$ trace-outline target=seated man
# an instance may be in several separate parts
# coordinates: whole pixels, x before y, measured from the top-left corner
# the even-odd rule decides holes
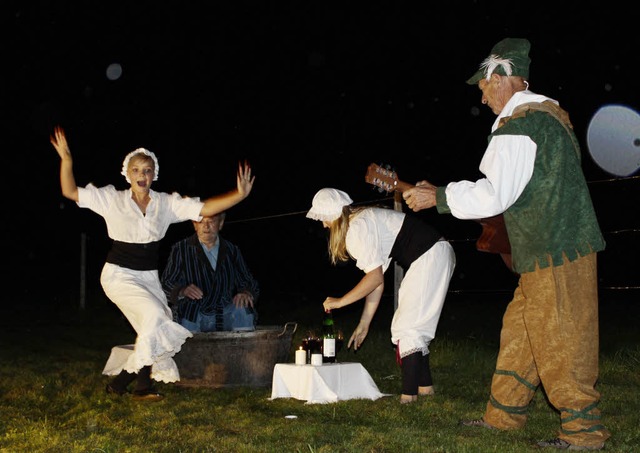
[[[259,285],[250,272],[238,247],[219,235],[224,223],[225,212],[213,216],[205,217],[199,222],[193,222],[196,234],[175,243],[172,247],[168,261],[161,278],[162,285],[174,315],[174,320],[192,332],[229,331],[253,331],[257,320],[257,314],[254,309],[259,293]]]

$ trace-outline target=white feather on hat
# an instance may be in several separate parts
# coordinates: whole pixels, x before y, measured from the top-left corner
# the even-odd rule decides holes
[[[501,58],[497,55],[492,54],[483,61],[480,66],[480,70],[484,71],[486,75],[485,80],[489,80],[491,76],[498,66],[501,66],[506,76],[511,76],[512,72],[513,62],[509,59]]]

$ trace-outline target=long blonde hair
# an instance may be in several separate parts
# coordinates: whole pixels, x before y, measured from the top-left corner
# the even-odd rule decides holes
[[[339,218],[333,221],[329,229],[329,235],[328,248],[330,260],[333,265],[347,261],[351,258],[346,247],[346,237],[349,227],[351,217],[361,211],[372,206],[359,206],[347,205],[343,207],[342,212]]]

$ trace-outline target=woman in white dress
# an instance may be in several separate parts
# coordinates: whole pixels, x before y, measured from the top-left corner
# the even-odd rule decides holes
[[[141,147],[126,155],[123,163],[122,174],[130,185],[128,190],[116,190],[112,184],[99,188],[90,183],[85,187],[77,187],[73,171],[73,160],[63,128],[57,126],[49,140],[61,157],[60,180],[63,196],[77,203],[80,207],[90,209],[104,218],[109,236],[113,241],[100,277],[101,284],[106,295],[122,312],[137,334],[133,351],[127,358],[103,373],[117,376],[105,387],[108,394],[123,395],[129,392],[128,386],[136,380],[133,397],[140,400],[157,401],[164,397],[152,386],[152,380],[170,383],[179,380],[179,373],[173,357],[192,334],[182,326],[174,322],[158,274],[158,261],[159,242],[165,235],[171,224],[188,220],[198,221],[204,216],[210,216],[228,209],[246,198],[250,194],[255,178],[248,163],[239,164],[236,189],[201,201],[197,198],[182,197],[179,193],[154,192],[151,188],[152,182],[157,180],[159,167],[155,154]]]

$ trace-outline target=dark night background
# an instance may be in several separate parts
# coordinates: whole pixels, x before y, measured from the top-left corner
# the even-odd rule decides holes
[[[601,288],[610,292],[639,287],[635,259],[638,254],[637,221],[638,181],[634,175],[619,178],[601,169],[589,155],[585,136],[590,119],[601,106],[618,103],[637,109],[640,104],[637,67],[640,39],[635,15],[617,1],[508,2],[479,0],[440,2],[319,2],[315,1],[149,2],[2,2],[4,71],[2,76],[3,150],[5,185],[4,223],[5,277],[19,299],[64,302],[78,298],[81,236],[87,238],[87,286],[99,292],[99,274],[109,243],[102,218],[61,197],[58,177],[59,157],[47,140],[55,123],[65,127],[74,158],[77,184],[128,186],[120,173],[123,157],[138,146],[155,151],[161,167],[155,190],[205,197],[234,188],[237,161],[248,158],[257,177],[252,195],[230,211],[223,235],[239,244],[262,288],[263,300],[292,299],[320,304],[326,295],[339,295],[361,276],[351,264],[336,269],[329,265],[322,226],[304,217],[317,190],[330,185],[347,191],[357,203],[391,201],[363,181],[368,163],[390,163],[405,182],[427,179],[436,184],[479,177],[478,166],[495,115],[480,103],[480,90],[465,83],[496,42],[505,37],[527,37],[531,42],[531,90],[557,99],[570,114],[583,150],[583,165],[609,249],[600,256]],[[451,291],[509,291],[515,281],[497,256],[475,251],[474,242],[481,230],[476,222],[459,220],[430,211],[419,213],[452,239],[459,260]],[[193,232],[189,222],[172,226],[163,243],[163,258],[173,242]],[[110,64],[121,64],[122,76],[110,81],[106,72]]]

